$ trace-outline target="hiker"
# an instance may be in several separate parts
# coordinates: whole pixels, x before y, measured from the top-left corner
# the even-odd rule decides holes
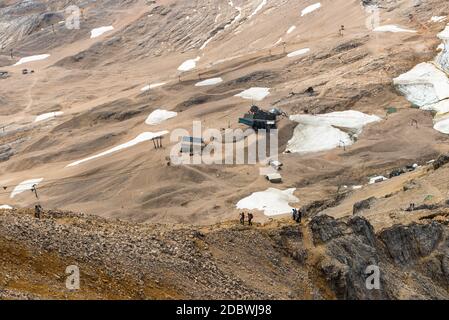
[[[340,37],[341,36],[345,35],[344,34],[345,28],[344,24],[343,26],[342,24],[339,30]]]
[[[10,56],[12,60],[14,58],[13,53],[13,49],[10,49]]]
[[[302,219],[302,215],[303,215],[302,209],[298,209],[297,212],[297,217],[296,221],[297,223],[301,223]]]
[[[246,213],[242,212],[240,214],[240,224],[244,225],[245,218],[245,214]]]
[[[39,219],[41,218],[42,208],[40,204],[36,205],[35,206],[35,218]]]
[[[297,219],[297,210],[298,209],[294,208],[292,210],[292,217],[295,222]]]
[[[252,223],[252,221],[253,217],[254,217],[252,213],[248,213],[248,223],[251,227]]]

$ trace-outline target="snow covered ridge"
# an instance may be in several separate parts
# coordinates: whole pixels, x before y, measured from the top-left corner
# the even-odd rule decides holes
[[[321,3],[316,3],[307,7],[301,11],[301,17],[306,15],[320,8],[321,8]]]
[[[42,183],[43,178],[39,178],[35,179],[25,180],[15,187],[10,196],[10,198],[14,198],[17,195],[21,193],[26,191],[30,191],[33,186],[34,185],[38,185],[41,181]]]
[[[154,139],[154,138],[162,136],[168,133],[168,131],[162,131],[158,132],[145,132],[140,134],[135,138],[127,142],[95,155],[88,157],[84,159],[73,162],[67,165],[66,167],[76,166],[85,162],[98,158],[117,152],[134,146],[140,143]]]
[[[380,117],[373,115],[368,115],[357,111],[349,110],[341,112],[334,112],[315,116],[299,114],[290,116],[290,120],[295,121],[299,123],[295,129],[292,137],[288,142],[286,151],[294,153],[308,153],[325,151],[340,147],[348,146],[353,144],[358,134],[362,132],[363,127],[367,124],[380,121]]]
[[[115,28],[112,26],[104,26],[102,27],[96,28],[91,30],[91,34],[90,39],[95,38],[100,36],[107,32],[111,31]]]
[[[235,206],[239,209],[257,210],[264,211],[265,216],[272,216],[290,213],[293,208],[288,203],[295,203],[300,200],[295,196],[293,194],[296,189],[294,188],[287,189],[283,191],[275,188],[269,188],[266,190],[261,192],[257,192],[253,193],[249,196],[240,200]]]
[[[40,54],[42,55],[37,55],[26,57],[21,58],[14,66],[16,66],[31,62],[43,60],[44,60],[51,56],[48,54]]]
[[[196,64],[200,59],[200,57],[199,56],[194,59],[190,59],[185,61],[178,67],[178,71],[185,72],[193,69],[196,68]]]
[[[58,116],[64,115],[62,114],[64,113],[59,111],[57,112],[52,112],[39,115],[35,118],[34,122],[38,122],[54,118]]]
[[[161,109],[157,109],[152,112],[148,117],[145,122],[146,124],[151,125],[156,125],[166,120],[177,116],[177,112],[173,112]]]
[[[195,84],[195,86],[208,86],[218,84],[224,81],[223,80],[221,77],[216,77],[218,78],[213,78],[204,80]]]
[[[265,97],[269,95],[269,88],[261,87],[252,87],[252,88],[245,90],[242,92],[236,95],[235,96],[250,100],[258,101],[262,101]]]
[[[401,32],[410,33],[414,33],[418,32],[414,30],[405,29],[395,25],[383,25],[385,26],[380,26],[373,29],[374,32],[388,32],[397,33]]]

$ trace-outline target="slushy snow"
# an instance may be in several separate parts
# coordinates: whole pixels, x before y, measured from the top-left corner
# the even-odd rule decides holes
[[[195,86],[208,86],[218,84],[222,82],[223,81],[221,77],[216,77],[218,78],[213,78],[205,80],[202,81],[195,84]]]
[[[250,100],[261,101],[267,96],[271,93],[269,93],[270,88],[258,87],[252,87],[252,88],[245,90],[242,92],[236,95],[235,96]]]
[[[52,112],[39,115],[35,118],[34,122],[38,122],[54,118],[58,116],[64,115],[62,114],[64,113],[59,111],[57,112]]]
[[[81,160],[76,161],[66,166],[67,167],[75,166],[91,160],[111,154],[122,150],[136,145],[143,142],[148,141],[154,138],[162,136],[168,133],[168,131],[161,131],[156,133],[150,132],[145,132],[140,134],[135,138],[127,142],[122,144],[100,153]]]
[[[302,55],[307,53],[311,50],[309,48],[306,48],[302,49],[292,52],[287,55],[289,57],[294,57]]]
[[[157,109],[152,112],[147,118],[145,122],[146,124],[151,125],[156,125],[166,120],[177,116],[177,112],[174,112],[161,109]]]
[[[26,191],[30,191],[33,185],[37,185],[44,179],[42,178],[38,178],[36,179],[32,179],[21,182],[20,184],[15,187],[10,196],[10,198],[14,198],[17,195],[21,193]]]
[[[373,31],[378,32],[388,32],[397,33],[401,32],[410,33],[414,33],[418,32],[414,30],[405,29],[395,25],[383,25],[385,26],[380,26],[373,29]]]
[[[196,64],[200,59],[200,57],[196,57],[198,58],[192,59],[187,60],[181,64],[178,68],[178,72],[179,71],[185,72],[193,69],[196,68]]]
[[[95,38],[100,36],[107,32],[111,31],[115,28],[112,26],[104,26],[102,27],[96,28],[91,30],[91,37],[89,38]]]
[[[36,55],[22,58],[13,66],[16,66],[31,62],[38,61],[46,59],[51,55],[48,54],[43,54],[39,55]]]
[[[256,192],[245,198],[240,200],[236,205],[237,209],[259,210],[264,211],[265,216],[273,216],[283,214],[290,213],[293,208],[288,203],[295,203],[299,201],[299,199],[293,195],[295,188],[291,188],[283,191],[275,188],[268,188],[267,190],[260,192]]]
[[[304,16],[320,8],[321,7],[321,3],[316,3],[307,7],[301,11],[301,16]]]

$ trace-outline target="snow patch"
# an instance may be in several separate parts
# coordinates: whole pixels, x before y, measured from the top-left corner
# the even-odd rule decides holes
[[[223,82],[222,78],[220,77],[216,77],[218,78],[213,78],[205,80],[202,81],[195,84],[195,86],[208,86],[217,84]]]
[[[438,131],[445,134],[449,134],[449,118],[448,118],[438,121],[435,123],[433,128]]]
[[[100,153],[86,158],[81,160],[76,161],[66,166],[66,167],[70,167],[78,165],[91,160],[111,154],[136,145],[143,142],[148,141],[154,138],[162,136],[168,133],[168,131],[161,131],[156,133],[150,132],[145,132],[140,134],[135,138],[127,142],[122,144]]]
[[[447,19],[447,17],[443,16],[433,16],[432,18],[431,16],[430,22],[438,23],[443,21]]]
[[[392,80],[394,84],[401,93],[405,95],[408,100],[415,105],[422,107],[430,104],[434,104],[449,97],[449,81],[444,72],[443,72],[430,63],[420,63],[411,70]]]
[[[307,53],[311,50],[309,48],[306,48],[302,49],[292,52],[287,55],[289,57],[294,57],[302,55]]]
[[[26,57],[21,58],[18,62],[13,65],[16,66],[31,62],[38,61],[46,59],[51,56],[48,54],[40,54],[42,55],[37,55]]]
[[[90,39],[95,38],[100,36],[107,32],[111,31],[115,28],[112,26],[104,26],[102,27],[96,28],[91,30],[91,34]]]
[[[178,71],[180,71],[185,72],[193,69],[196,68],[196,64],[200,59],[200,57],[196,57],[195,59],[190,59],[185,61],[178,67]]]
[[[251,15],[247,18],[250,19],[254,16],[267,4],[267,0],[262,0],[260,4],[258,6],[251,14]]]
[[[39,115],[35,118],[34,122],[38,122],[54,118],[58,116],[64,115],[62,114],[64,113],[59,111],[57,112],[52,112]]]
[[[295,129],[292,137],[288,142],[286,151],[294,153],[307,153],[324,151],[333,149],[339,147],[344,147],[354,144],[355,135],[360,134],[364,126],[370,123],[376,122],[382,119],[374,115],[368,115],[357,111],[349,110],[341,112],[335,112],[319,115],[294,115],[290,116],[290,120],[295,121],[299,123]],[[352,135],[345,131],[351,131]]]
[[[242,92],[236,95],[235,96],[250,100],[261,101],[267,96],[271,93],[269,92],[270,88],[258,87],[252,87],[252,88],[245,90]]]
[[[321,3],[316,3],[307,7],[301,11],[301,17],[306,15],[320,8],[321,7]]]
[[[387,32],[398,33],[402,32],[409,33],[415,33],[418,31],[406,29],[400,27],[396,25],[383,25],[385,26],[380,26],[373,29],[374,32]]]
[[[292,26],[287,30],[287,34],[289,34],[293,32],[296,28],[296,26]]]
[[[162,83],[158,83],[147,85],[141,88],[141,91],[144,92],[158,87],[162,86],[166,84],[166,82],[160,82]]]
[[[329,125],[315,125],[299,124],[294,130],[292,138],[288,142],[286,150],[287,152],[296,153],[310,153],[331,150],[340,146],[348,146],[354,144],[349,135],[349,134]]]
[[[444,114],[449,112],[449,99],[448,99],[437,102],[438,103],[428,105],[421,107],[422,110],[431,111],[433,111],[437,113],[438,114]]]
[[[379,183],[377,182],[388,180],[386,177],[382,176],[374,176],[376,177],[371,177],[369,181],[369,185],[370,184]]]
[[[304,114],[294,115],[290,116],[290,120],[295,121],[302,124],[315,125],[327,125],[342,128],[348,129],[352,129],[356,133],[361,133],[364,126],[370,123],[377,122],[381,120],[381,118],[377,116],[373,115],[369,115],[358,111],[350,110],[346,110],[348,111],[334,112],[325,114],[315,115],[302,115]]]
[[[25,180],[15,187],[10,196],[10,198],[14,198],[17,195],[23,192],[31,190],[31,187],[32,189],[33,185],[37,185],[44,179],[42,178],[36,178],[38,179],[33,179]]]
[[[0,209],[12,210],[14,208],[8,205],[0,205]]]
[[[280,190],[275,188],[269,188],[266,190],[261,192],[257,192],[253,193],[249,196],[240,200],[236,205],[237,209],[259,210],[264,211],[265,216],[273,216],[283,214],[290,213],[293,208],[288,203],[295,203],[299,201],[299,199],[293,195],[293,194],[296,189],[292,188],[284,190]]]
[[[177,112],[174,112],[161,109],[156,109],[148,116],[145,122],[146,124],[151,125],[156,125],[166,120],[177,116]]]

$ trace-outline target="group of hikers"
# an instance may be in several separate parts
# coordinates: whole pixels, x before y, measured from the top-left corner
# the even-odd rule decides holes
[[[295,222],[300,223],[301,223],[303,215],[303,210],[301,209],[292,208],[292,217]],[[245,225],[245,216],[247,217],[248,221],[248,225],[252,226],[252,221],[254,217],[252,213],[250,212],[245,215],[245,212],[241,212],[240,215],[240,223],[241,225]]]
[[[252,213],[248,212],[250,213],[247,213],[248,225],[252,226],[252,221],[254,217]],[[240,224],[244,225],[245,223],[245,214],[246,213],[242,212],[240,214]]]
[[[293,220],[297,222],[297,223],[301,223],[302,219],[303,213],[302,209],[298,209],[294,208],[292,210],[292,216]]]

